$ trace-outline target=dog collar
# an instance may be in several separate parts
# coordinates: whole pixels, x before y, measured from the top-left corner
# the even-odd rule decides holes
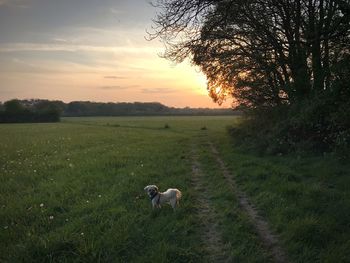
[[[150,196],[150,199],[153,200],[158,194],[158,192],[157,192],[152,196]]]
[[[158,195],[158,199],[156,203],[158,206],[159,204],[160,199],[160,195],[158,192],[151,197],[152,202],[154,198]]]

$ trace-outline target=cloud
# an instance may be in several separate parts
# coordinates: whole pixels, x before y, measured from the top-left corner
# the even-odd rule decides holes
[[[69,41],[69,40],[62,38],[60,38],[56,37],[58,38],[53,38],[52,41],[62,43],[68,43]]]
[[[119,90],[123,89],[127,89],[127,87],[123,86],[125,87],[121,86],[102,86],[97,88],[105,90],[119,89]]]
[[[110,13],[111,13],[115,15],[125,14],[125,11],[119,9],[113,8],[111,8],[109,9]]]
[[[98,87],[99,89],[108,90],[115,90],[113,89],[122,90],[129,89],[139,87],[138,85],[130,85],[122,86],[116,85],[114,86],[104,86]]]
[[[13,63],[27,66],[35,68],[37,66],[31,63],[29,63],[23,60],[17,58],[13,58],[12,61]]]
[[[104,76],[105,79],[128,79],[126,77],[118,76]]]
[[[29,7],[28,2],[28,0],[0,0],[0,9],[3,6],[12,7],[23,8],[27,8]]]
[[[145,88],[141,90],[143,91],[141,92],[146,93],[174,93],[179,91],[177,89],[165,88]]]
[[[97,52],[101,52],[124,53],[140,53],[144,54],[145,53],[152,54],[156,53],[155,48],[149,47],[140,47],[118,46],[103,46],[83,45],[63,44],[65,43],[59,44],[48,44],[26,43],[13,43],[11,44],[6,44],[0,45],[0,52],[3,53],[15,52],[28,51],[40,51],[44,52],[57,51],[78,52],[77,51]]]

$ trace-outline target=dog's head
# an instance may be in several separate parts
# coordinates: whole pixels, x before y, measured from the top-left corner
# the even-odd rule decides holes
[[[158,192],[158,187],[155,185],[149,185],[144,188],[144,189],[151,198],[155,196]]]

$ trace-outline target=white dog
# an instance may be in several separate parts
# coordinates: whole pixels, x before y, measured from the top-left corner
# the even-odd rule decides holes
[[[155,185],[149,185],[144,188],[151,200],[153,209],[154,208],[161,208],[161,204],[166,203],[170,203],[170,204],[174,210],[179,205],[179,201],[182,195],[181,191],[177,189],[173,189],[171,188],[164,192],[159,192],[158,187]]]

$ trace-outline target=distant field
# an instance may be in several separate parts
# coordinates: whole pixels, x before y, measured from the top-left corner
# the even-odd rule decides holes
[[[278,234],[280,244],[291,262],[350,262],[350,166],[336,161],[332,156],[318,157],[293,156],[285,157],[260,157],[233,149],[225,126],[237,124],[238,117],[227,116],[222,117],[136,117],[64,118],[61,123],[49,124],[20,124],[0,125],[0,262],[200,262],[213,261],[214,251],[235,262],[273,262],[273,254],[264,244],[254,227],[254,223],[240,206],[237,197],[228,184],[209,147],[210,142],[216,146],[220,155],[240,188],[257,208],[260,215],[268,221],[272,231]],[[142,189],[149,184],[157,184],[161,190],[171,187],[178,187],[184,193],[180,208],[174,213],[169,206],[165,206],[159,211],[152,211],[150,201]],[[210,225],[214,228],[223,247],[218,251],[203,234]],[[201,174],[193,179],[194,159],[196,157]]]

